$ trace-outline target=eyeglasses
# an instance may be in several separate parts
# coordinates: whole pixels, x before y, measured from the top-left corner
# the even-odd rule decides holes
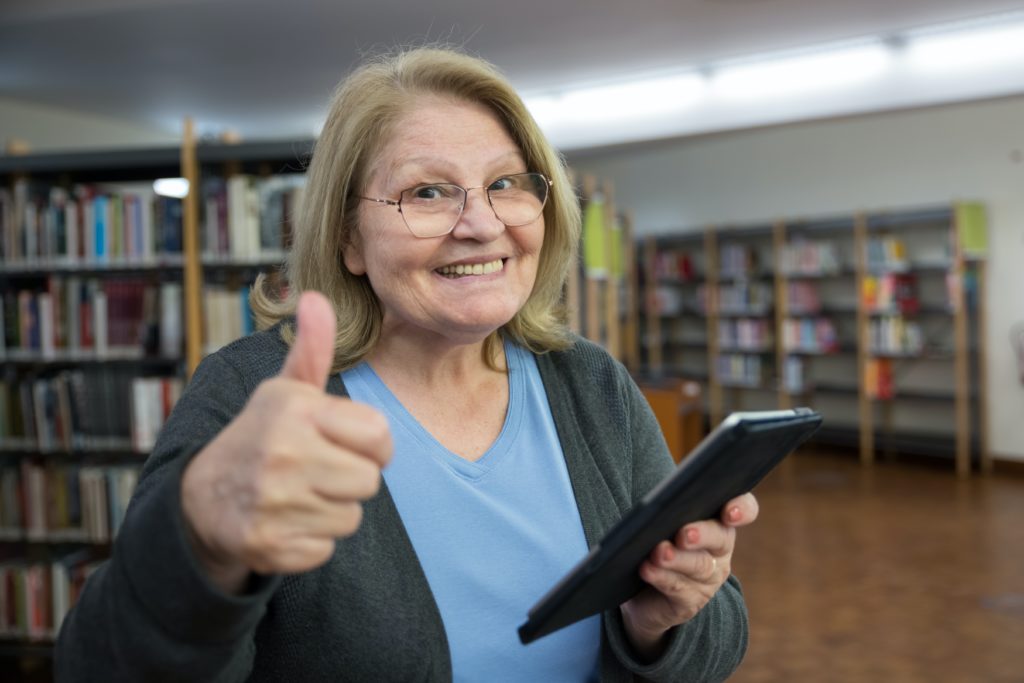
[[[466,188],[450,183],[422,184],[403,190],[398,200],[383,198],[359,197],[366,200],[389,206],[397,206],[409,231],[416,237],[427,238],[445,235],[453,230],[463,213],[468,197],[468,192],[475,189],[484,189],[489,203],[497,218],[507,227],[515,227],[532,223],[540,216],[546,203],[552,181],[542,173],[530,172],[503,176],[484,186]]]

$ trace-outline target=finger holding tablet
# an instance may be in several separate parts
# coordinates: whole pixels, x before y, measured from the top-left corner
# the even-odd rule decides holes
[[[756,520],[758,509],[756,498],[748,493],[731,500],[723,508],[721,520],[710,519],[687,524],[678,531],[673,540],[659,543],[640,566],[639,575],[649,585],[621,607],[627,634],[639,654],[653,658],[657,653],[662,639],[669,629],[689,621],[708,603],[730,575],[737,527],[749,524]]]
[[[673,626],[689,620],[716,596],[732,572],[732,556],[737,528],[753,523],[758,518],[758,502],[750,492],[775,466],[816,431],[823,420],[820,414],[806,407],[783,410],[732,413],[601,538],[597,545],[529,609],[527,621],[518,629],[524,645],[590,615],[619,608],[629,637],[639,657],[654,657],[660,651],[662,636]]]

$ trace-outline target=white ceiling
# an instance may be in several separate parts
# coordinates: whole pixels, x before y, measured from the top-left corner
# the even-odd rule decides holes
[[[0,97],[106,115],[176,131],[185,115],[193,116],[202,131],[236,130],[248,138],[313,135],[331,89],[362,55],[398,45],[445,40],[496,62],[522,91],[538,91],[584,82],[850,38],[898,32],[913,27],[1024,9],[1024,0],[510,0],[488,3],[466,0],[375,0],[369,3],[344,0],[0,0]]]

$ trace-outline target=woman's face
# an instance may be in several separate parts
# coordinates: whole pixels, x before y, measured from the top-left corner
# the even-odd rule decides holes
[[[527,225],[507,228],[496,216],[483,189],[471,189],[462,216],[448,235],[420,239],[410,232],[396,207],[362,200],[359,210],[358,238],[344,251],[344,264],[354,275],[366,274],[384,309],[384,335],[402,335],[422,338],[426,341],[446,340],[458,344],[477,342],[512,319],[528,298],[534,285],[544,233],[543,215]],[[397,200],[405,188],[434,183],[450,183],[466,188],[485,188],[504,176],[528,171],[521,152],[494,114],[480,105],[432,98],[423,100],[395,125],[393,137],[376,160],[363,196]],[[455,267],[482,266],[484,274],[454,274]]]

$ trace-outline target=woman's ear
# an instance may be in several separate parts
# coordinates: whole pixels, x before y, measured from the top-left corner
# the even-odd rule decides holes
[[[361,240],[359,235],[358,230],[353,230],[347,244],[342,249],[343,262],[345,266],[353,275],[360,276],[366,273],[365,263],[362,254]]]

